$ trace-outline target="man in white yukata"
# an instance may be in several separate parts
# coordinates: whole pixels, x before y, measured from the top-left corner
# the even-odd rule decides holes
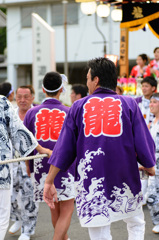
[[[30,240],[30,236],[34,234],[37,220],[39,205],[39,204],[34,202],[33,186],[30,178],[27,173],[26,168],[25,162],[21,162],[17,163],[13,163],[13,192],[11,200],[11,219],[15,223],[10,227],[9,232],[10,234],[14,234],[21,230],[21,234],[18,239],[19,240]],[[23,121],[26,114],[29,109],[33,107],[34,93],[34,89],[29,85],[25,86],[19,86],[16,92],[16,100],[18,107],[15,109],[21,120]]]
[[[18,151],[21,156],[27,156],[36,148],[39,153],[46,153],[50,155],[51,151],[47,149],[42,148],[37,142],[33,136],[31,132],[29,132],[17,115],[10,102],[4,96],[0,96],[0,162],[9,159],[11,154],[10,141],[11,141],[13,147]],[[10,210],[11,202],[10,189],[11,181],[10,168],[8,164],[0,165],[0,240],[4,240],[5,235],[9,224]]]
[[[59,170],[66,171],[76,158],[76,172],[75,179],[76,199],[77,213],[82,227],[88,227],[90,238],[92,240],[111,240],[110,223],[123,219],[127,224],[129,240],[144,240],[145,224],[142,203],[143,198],[141,188],[138,165],[137,162],[141,164],[148,174],[155,175],[154,165],[155,165],[154,143],[137,104],[133,98],[120,95],[117,95],[115,91],[117,83],[117,79],[116,68],[113,62],[105,58],[97,58],[88,63],[87,85],[89,90],[90,95],[82,99],[76,101],[72,106],[65,120],[58,140],[56,144],[52,155],[48,162],[52,164],[45,182],[44,193],[44,199],[49,206],[54,208],[54,201],[57,201],[57,196],[54,184],[54,179]],[[63,240],[57,237],[58,240]]]

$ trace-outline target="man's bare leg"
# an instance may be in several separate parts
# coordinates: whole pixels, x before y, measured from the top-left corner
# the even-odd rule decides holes
[[[54,235],[53,240],[67,240],[68,238],[67,232],[70,225],[71,219],[74,209],[74,199],[69,199],[71,200],[61,201],[59,202],[60,206],[60,214],[55,226]]]
[[[57,220],[58,220],[60,213],[60,202],[56,203],[55,201],[55,209],[51,209],[50,207],[51,214],[51,218],[53,227],[55,228]]]

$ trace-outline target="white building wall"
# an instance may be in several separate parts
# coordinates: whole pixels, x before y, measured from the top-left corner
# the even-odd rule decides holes
[[[103,49],[104,45],[102,37],[95,27],[95,16],[86,16],[81,13],[79,8],[79,25],[67,25],[68,59],[69,62],[75,62],[87,61],[92,58],[102,56],[104,56]],[[32,32],[31,28],[21,28],[20,17],[20,7],[13,7],[8,7],[7,19],[8,33],[7,37],[8,41],[8,62],[16,64],[32,64]],[[100,29],[106,37],[107,44],[107,52],[109,55],[110,43],[111,45],[112,53],[119,55],[119,42],[120,34],[119,23],[113,23],[112,29],[112,33],[115,32],[112,39],[110,39],[110,28],[109,23],[103,23],[103,19],[98,18],[98,24]],[[64,26],[55,26],[55,40],[56,58],[56,62],[64,62]],[[48,19],[50,19],[50,13],[48,10]]]
[[[31,28],[22,29],[21,27],[20,8],[18,7],[9,7],[7,11],[7,35],[8,63],[11,64],[31,64],[32,62],[32,32]]]
[[[148,55],[150,58],[154,58],[154,54],[153,52],[155,47],[159,47],[159,39],[147,28],[146,32],[145,32],[142,30],[135,31],[131,32],[129,32],[129,59],[136,59],[136,57],[140,54],[144,53]]]

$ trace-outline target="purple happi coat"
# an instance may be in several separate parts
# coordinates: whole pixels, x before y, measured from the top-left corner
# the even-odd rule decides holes
[[[46,148],[53,150],[59,136],[65,117],[69,110],[69,108],[61,104],[61,102],[53,98],[45,98],[42,104],[30,109],[27,113],[25,117],[24,122],[25,126],[31,131],[37,140],[40,145]],[[34,177],[34,195],[35,201],[43,201],[43,189],[45,180],[51,164],[48,164],[48,158],[39,159],[41,158],[33,160],[35,161],[30,161],[30,169],[32,173],[33,171]],[[64,200],[74,192],[74,185],[73,166],[67,172],[61,172],[56,176],[55,183],[56,188],[59,190],[59,201],[60,199]],[[35,156],[37,154],[36,150],[33,151]]]
[[[113,91],[102,88],[97,88],[93,94],[77,101],[73,104],[64,122],[62,130],[51,157],[49,163],[59,168],[63,171],[67,170],[76,157],[77,164],[75,180],[77,212],[80,222],[83,227],[94,227],[103,226],[115,221],[140,214],[142,203],[142,195],[137,160],[142,165],[148,168],[155,166],[154,143],[140,111],[135,100],[129,97],[118,95]]]

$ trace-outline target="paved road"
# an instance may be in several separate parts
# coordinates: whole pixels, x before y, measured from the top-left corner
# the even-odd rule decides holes
[[[45,203],[41,203],[40,205],[40,209],[38,219],[36,230],[36,235],[32,236],[31,240],[52,240],[53,233],[53,229],[51,224],[50,213],[48,208]],[[69,236],[71,240],[89,240],[88,231],[87,233],[87,228],[81,228],[78,219],[76,215],[76,211],[75,210],[72,218],[71,225],[69,231]],[[128,240],[127,235],[126,224],[122,221],[118,221],[120,222],[113,223],[111,228],[113,239],[114,240]],[[146,222],[146,227],[145,240],[154,240],[159,239],[159,234],[156,234],[152,233],[152,227],[153,227],[150,216],[149,217],[149,212],[146,206],[144,206],[144,210]],[[17,240],[20,232],[15,235],[14,236],[7,233],[5,240]]]

